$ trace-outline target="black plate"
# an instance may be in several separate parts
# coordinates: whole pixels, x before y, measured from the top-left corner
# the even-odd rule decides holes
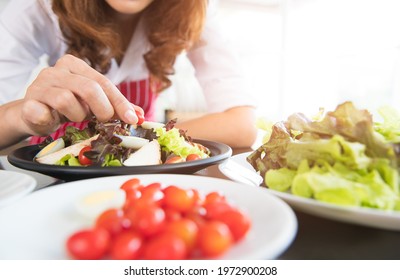
[[[221,163],[232,155],[232,149],[228,146],[224,144],[205,140],[194,140],[194,141],[203,145],[210,149],[212,157],[194,161],[179,163],[128,167],[124,166],[118,167],[98,167],[90,166],[86,167],[72,166],[62,166],[42,164],[33,161],[34,156],[40,151],[38,145],[28,146],[17,149],[8,155],[8,161],[13,165],[20,168],[37,172],[61,179],[67,181],[71,181],[90,178],[118,175],[141,174],[171,173],[184,174],[192,174],[211,165]]]

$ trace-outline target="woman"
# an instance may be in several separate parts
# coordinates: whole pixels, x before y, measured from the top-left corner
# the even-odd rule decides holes
[[[226,43],[216,29],[212,9],[215,1],[195,0],[12,0],[0,16],[0,101],[3,105],[0,109],[1,131],[7,131],[7,136],[0,139],[0,146],[4,147],[32,135],[47,135],[52,132],[54,138],[61,136],[67,125],[73,124],[81,128],[86,124],[85,120],[94,114],[101,122],[116,117],[133,124],[137,122],[136,111],[143,109],[146,119],[151,120],[154,116],[154,107],[158,93],[171,85],[169,76],[174,74],[174,63],[178,55],[186,54],[196,70],[196,76],[203,90],[209,113],[199,118],[179,123],[177,127],[187,130],[192,137],[208,139],[225,143],[234,147],[252,145],[256,132],[254,125],[254,102],[246,96],[239,70],[234,57],[226,47]],[[23,99],[13,101],[43,54],[47,55],[50,67],[43,69],[27,89]],[[32,137],[32,143],[39,143],[42,138]]]

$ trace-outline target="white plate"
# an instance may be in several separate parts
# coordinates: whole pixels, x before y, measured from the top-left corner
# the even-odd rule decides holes
[[[312,199],[296,196],[290,193],[276,191],[264,188],[270,193],[279,197],[285,201],[295,209],[306,213],[334,220],[372,227],[384,229],[400,231],[400,212],[386,211],[374,209],[355,207],[345,207],[322,202]],[[245,178],[252,176],[252,180],[261,180],[261,178],[247,161],[246,158],[251,152],[234,155],[224,163],[219,165],[219,169],[224,175],[233,180],[239,182],[248,183],[249,181]],[[236,168],[233,173],[231,166]],[[243,171],[238,171],[239,167]]]
[[[0,156],[0,163],[2,167],[4,170],[13,171],[18,171],[16,172],[27,174],[31,176],[36,180],[37,184],[35,189],[37,190],[44,187],[54,184],[57,180],[58,179],[45,175],[41,174],[37,172],[29,171],[24,169],[18,168],[10,164],[8,160],[7,161],[7,156]]]
[[[67,237],[75,231],[86,226],[82,216],[80,216],[73,204],[82,197],[96,190],[117,189],[123,182],[129,178],[137,177],[144,183],[160,182],[164,185],[174,184],[183,188],[195,188],[204,193],[217,190],[222,192],[228,200],[241,208],[248,213],[252,221],[252,226],[246,238],[228,251],[222,258],[227,259],[274,259],[284,252],[294,239],[297,231],[297,221],[294,213],[288,205],[281,200],[269,194],[265,189],[257,188],[251,188],[246,185],[227,180],[191,175],[153,174],[155,175],[136,175],[105,177],[65,183],[53,188],[48,188],[38,191],[10,206],[0,210],[0,224],[2,228],[0,232],[0,259],[67,259],[66,253],[64,248]]]
[[[16,201],[24,196],[29,193],[32,192],[36,185],[36,180],[32,177],[26,174],[10,171],[0,170],[0,207],[4,207]]]

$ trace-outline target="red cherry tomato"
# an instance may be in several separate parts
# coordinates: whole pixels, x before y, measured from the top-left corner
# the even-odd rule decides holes
[[[250,218],[242,212],[237,209],[231,209],[220,213],[215,216],[215,219],[224,223],[228,226],[232,234],[235,241],[238,241],[244,237],[250,228],[251,226]]]
[[[189,252],[195,247],[198,233],[198,227],[196,223],[190,219],[186,218],[181,218],[183,219],[173,221],[167,224],[165,228],[164,232],[168,232],[173,234],[181,238],[185,243],[187,247]]]
[[[102,229],[88,229],[86,230],[82,230],[75,233],[68,238],[66,243],[66,247],[68,252],[73,258],[83,260],[96,260],[100,259],[104,257],[109,247],[110,243],[110,235],[106,230]]]
[[[133,189],[125,191],[125,202],[123,208],[125,210],[130,207],[130,206],[134,204],[140,199],[142,195],[140,190],[138,189]]]
[[[206,212],[207,212],[205,208],[201,206],[196,206],[184,214],[184,217],[189,219],[195,222],[199,229],[203,224],[207,223],[206,222],[206,217],[205,219]]]
[[[136,230],[141,234],[146,237],[154,235],[162,230],[165,225],[165,214],[164,210],[160,207],[154,204],[144,204],[140,205],[135,205],[127,211],[126,216],[131,222],[132,228]]]
[[[202,159],[200,155],[196,154],[190,154],[186,157],[186,161],[193,161]]]
[[[80,151],[78,156],[78,160],[81,165],[90,165],[92,164],[92,160],[91,160],[84,155],[84,153],[91,150],[91,147],[89,146],[85,146],[85,147],[80,150],[82,151]]]
[[[125,192],[130,190],[133,189],[140,189],[142,186],[140,180],[136,178],[132,178],[124,182],[120,187],[120,189],[124,190]]]
[[[144,116],[143,111],[137,108],[135,108],[135,112],[137,116],[138,120],[137,125],[141,125],[144,121],[145,120]]]
[[[167,222],[179,220],[183,217],[182,216],[180,212],[174,209],[173,209],[166,207],[165,206],[164,211],[166,216],[166,220]]]
[[[124,213],[122,209],[108,209],[98,216],[95,222],[95,227],[98,228],[102,228],[106,230],[110,233],[111,236],[116,236],[126,228],[129,228],[130,224],[129,220],[125,218]]]
[[[205,208],[206,212],[205,217],[208,219],[214,219],[220,214],[232,209],[231,205],[224,201],[218,201],[214,202],[208,203],[203,206]]]
[[[206,195],[205,199],[204,204],[215,202],[224,201],[226,201],[226,199],[221,193],[214,191],[216,192],[211,192]]]
[[[138,259],[140,255],[143,243],[141,236],[135,232],[131,232],[127,231],[129,232],[124,232],[116,237],[111,247],[111,258],[117,260],[131,260]]]
[[[151,202],[158,203],[160,206],[164,198],[164,194],[161,188],[161,184],[159,183],[153,183],[146,186],[142,189],[141,190],[141,200],[147,200]]]
[[[193,200],[194,198],[194,203],[195,205],[199,205],[203,204],[204,200],[204,198],[197,189],[191,189],[193,192],[194,197]]]
[[[199,236],[198,241],[198,246],[203,256],[208,257],[215,257],[220,255],[227,251],[231,246],[233,242],[233,238],[228,226],[221,222],[217,221],[211,221],[204,224],[200,229],[198,235]]]
[[[149,240],[144,249],[143,255],[143,259],[148,260],[176,260],[185,259],[187,255],[187,249],[185,243],[182,239],[175,235],[170,233],[163,233]]]
[[[178,163],[185,162],[185,159],[179,156],[172,156],[168,158],[167,158],[164,164],[169,164]]]
[[[193,190],[186,190],[172,185],[167,187],[164,190],[164,205],[172,209],[174,209],[181,212],[186,212],[190,210],[195,204],[195,196]]]

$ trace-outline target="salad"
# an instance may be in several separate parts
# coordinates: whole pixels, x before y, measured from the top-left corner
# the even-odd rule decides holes
[[[358,110],[351,101],[341,104],[333,111],[326,113],[322,111],[319,117],[315,119],[311,119],[300,113],[291,115],[286,121],[279,122],[273,125],[269,140],[248,156],[247,160],[264,179],[263,185],[271,189],[284,192],[290,192],[295,195],[318,200],[339,205],[374,208],[386,210],[400,210],[399,182],[400,144],[400,116],[394,109],[384,108],[379,111],[383,121],[378,123],[367,110]]]
[[[144,121],[141,125],[129,125],[119,120],[113,120],[106,123],[100,123],[94,119],[89,122],[87,128],[80,130],[71,126],[66,128],[66,134],[62,137],[56,140],[49,137],[40,145],[41,151],[34,157],[34,161],[43,164],[78,166],[87,166],[91,165],[100,166],[131,166],[175,163],[196,160],[210,157],[210,150],[206,147],[198,143],[193,142],[191,138],[184,131],[174,127],[176,120],[171,120],[166,124],[154,122],[148,122]]]

